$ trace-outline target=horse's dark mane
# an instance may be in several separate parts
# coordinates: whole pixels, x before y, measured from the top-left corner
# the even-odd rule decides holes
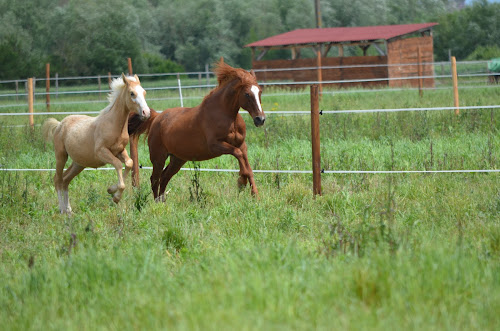
[[[235,87],[236,91],[237,90],[244,86],[253,85],[257,85],[257,81],[255,77],[251,74],[245,70],[240,68],[234,68],[227,64],[221,59],[215,66],[214,71],[217,77],[218,82],[218,86],[211,91],[203,100],[204,101],[211,96],[217,91],[225,87],[229,83],[235,80],[238,81]]]

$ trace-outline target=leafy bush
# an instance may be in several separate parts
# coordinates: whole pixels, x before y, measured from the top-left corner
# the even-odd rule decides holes
[[[477,60],[491,60],[491,59],[500,57],[500,47],[495,45],[496,46],[480,46],[475,49],[467,58],[466,60],[472,61]]]
[[[173,61],[164,58],[161,54],[153,53],[142,53],[146,65],[146,69],[147,73],[165,73],[186,72],[183,66]]]

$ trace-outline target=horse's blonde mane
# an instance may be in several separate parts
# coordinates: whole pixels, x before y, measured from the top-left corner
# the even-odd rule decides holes
[[[109,105],[100,112],[102,113],[107,112],[112,106],[118,97],[125,86],[125,84],[122,77],[120,75],[120,77],[113,79],[110,85],[111,91],[108,95],[107,98],[109,102]],[[135,77],[129,76],[127,76],[127,79],[131,81],[136,82],[136,81]]]

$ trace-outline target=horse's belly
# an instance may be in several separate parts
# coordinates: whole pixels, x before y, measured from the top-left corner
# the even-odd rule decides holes
[[[84,167],[94,168],[98,168],[103,166],[107,164],[105,163],[100,160],[96,158],[91,158],[93,159],[87,158],[82,158],[78,155],[71,157],[74,162]]]
[[[206,148],[206,144],[203,148],[200,145],[192,144],[187,145],[175,145],[168,149],[168,154],[172,154],[181,159],[187,161],[202,161],[210,159],[219,156],[208,151],[208,148]]]

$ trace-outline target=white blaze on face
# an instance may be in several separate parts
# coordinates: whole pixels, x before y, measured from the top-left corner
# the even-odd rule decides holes
[[[259,88],[257,86],[253,85],[252,84],[251,90],[254,95],[256,102],[258,106],[259,111],[262,112],[263,112],[259,97]]]
[[[150,110],[146,102],[144,95],[145,95],[145,91],[142,87],[142,86],[139,85],[135,87],[135,92],[136,90],[137,97],[131,99],[135,102],[135,103],[139,105],[141,110],[143,114],[140,115],[142,115],[149,116],[150,112]]]

